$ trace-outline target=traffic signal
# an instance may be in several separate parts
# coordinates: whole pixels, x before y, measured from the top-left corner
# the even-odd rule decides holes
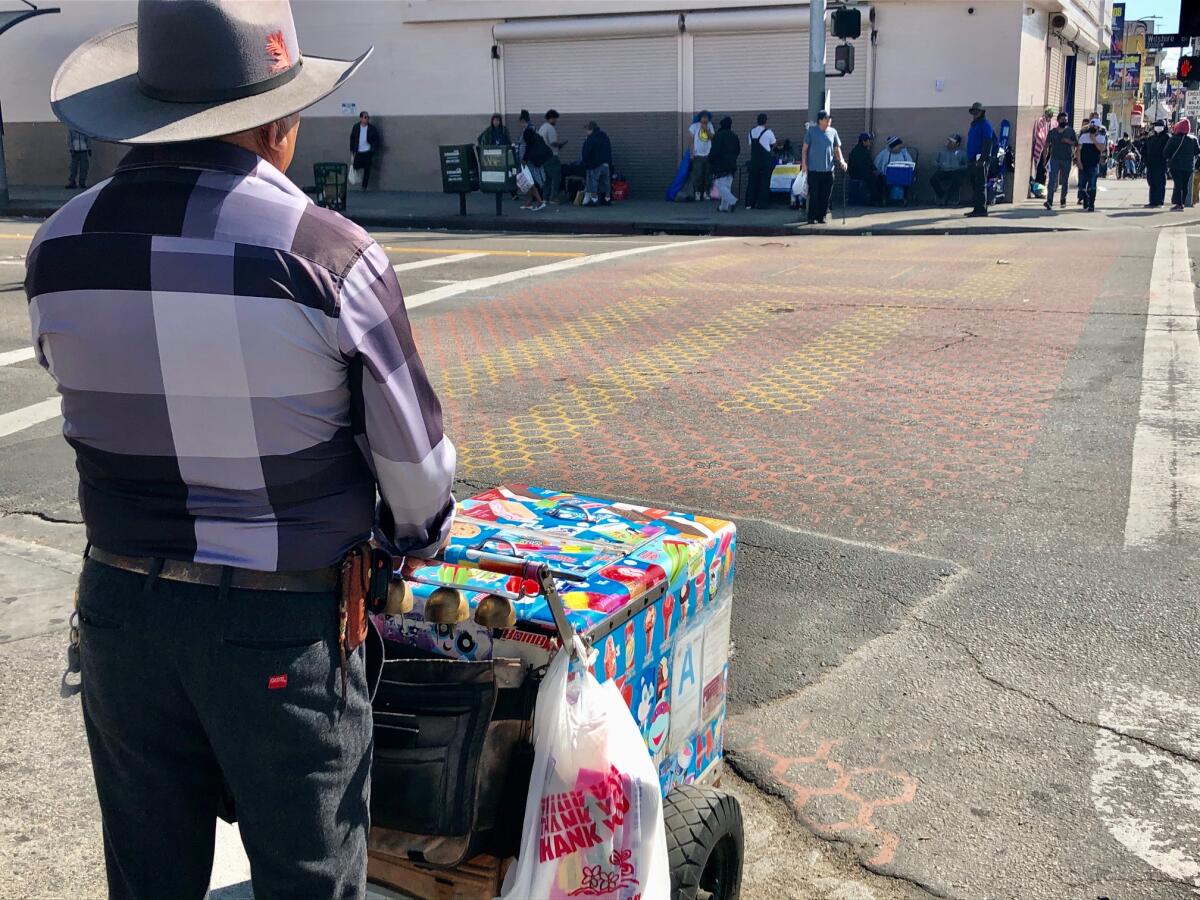
[[[1200,0],[1181,0],[1178,34],[1188,37],[1200,36]]]
[[[1179,80],[1187,87],[1192,88],[1200,85],[1200,58],[1191,56],[1181,56],[1178,62],[1177,75]]]
[[[852,44],[844,43],[836,46],[835,51],[835,70],[843,75],[848,75],[854,72],[855,48]]]
[[[855,39],[859,37],[861,32],[861,14],[859,10],[847,8],[837,8],[832,11],[831,18],[832,35],[841,39]]]

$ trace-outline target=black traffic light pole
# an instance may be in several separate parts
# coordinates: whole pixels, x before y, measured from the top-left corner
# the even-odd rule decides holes
[[[30,9],[16,11],[0,12],[0,35],[21,22],[40,15],[60,13],[60,8],[52,8],[40,9],[28,0],[21,0]],[[0,209],[6,208],[10,201],[4,151],[4,131],[2,109],[0,106]]]

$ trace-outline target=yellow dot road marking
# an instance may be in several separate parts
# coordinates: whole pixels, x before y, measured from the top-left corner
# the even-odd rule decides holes
[[[778,365],[756,377],[752,383],[721,402],[718,407],[725,412],[745,411],[790,414],[811,410],[817,402],[850,376],[873,354],[897,335],[912,321],[924,313],[924,309],[911,307],[868,307],[852,314],[820,335],[817,339],[782,359]]]

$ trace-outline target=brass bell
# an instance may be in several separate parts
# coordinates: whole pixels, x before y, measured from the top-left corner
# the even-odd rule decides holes
[[[384,612],[390,616],[399,616],[404,615],[412,611],[414,605],[411,585],[403,579],[392,579],[388,585],[387,600]]]
[[[475,611],[475,621],[482,626],[490,628],[503,628],[512,627],[516,622],[515,607],[509,598],[494,594],[488,594],[479,601]]]
[[[423,616],[425,621],[434,624],[453,625],[466,620],[470,614],[469,605],[463,592],[459,589],[447,586],[439,586],[430,594],[425,603]]]

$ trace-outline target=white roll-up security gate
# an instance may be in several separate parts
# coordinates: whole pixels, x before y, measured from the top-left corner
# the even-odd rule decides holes
[[[1058,111],[1063,109],[1064,100],[1065,58],[1061,44],[1057,38],[1051,35],[1047,56],[1047,79],[1046,104],[1052,106]]]

